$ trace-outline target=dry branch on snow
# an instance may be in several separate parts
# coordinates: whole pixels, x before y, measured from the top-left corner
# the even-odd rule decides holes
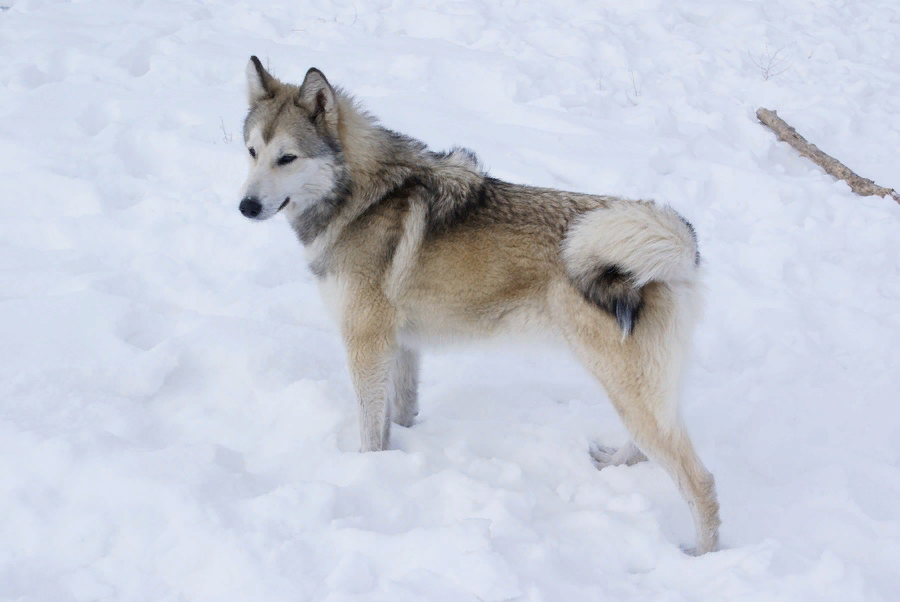
[[[800,135],[797,131],[778,116],[776,112],[763,108],[759,108],[756,114],[759,120],[777,134],[780,139],[788,143],[802,155],[814,162],[835,178],[845,181],[850,186],[852,191],[861,196],[875,195],[880,196],[890,196],[900,204],[900,194],[894,190],[876,185],[873,181],[860,176],[832,157],[823,152]]]

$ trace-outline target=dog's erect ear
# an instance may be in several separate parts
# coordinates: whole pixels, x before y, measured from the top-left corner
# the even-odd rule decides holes
[[[250,104],[252,105],[266,98],[272,97],[281,85],[279,81],[266,71],[259,59],[252,55],[246,69],[248,97]]]
[[[335,92],[321,71],[312,67],[307,73],[299,91],[296,103],[308,111],[312,120],[314,120],[323,114],[328,123],[333,125],[336,121],[336,107]]]

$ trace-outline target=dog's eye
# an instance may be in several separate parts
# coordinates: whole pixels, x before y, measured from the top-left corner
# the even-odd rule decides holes
[[[278,159],[277,164],[280,165],[286,165],[292,162],[298,158],[294,155],[284,155]]]
[[[250,157],[256,158],[256,153],[255,149],[251,147],[250,149],[249,147],[249,154],[252,156]]]

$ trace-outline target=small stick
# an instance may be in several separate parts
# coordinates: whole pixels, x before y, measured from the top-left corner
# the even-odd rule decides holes
[[[861,196],[890,196],[900,204],[900,194],[894,190],[876,185],[873,181],[860,176],[832,157],[823,152],[800,135],[789,125],[778,116],[776,112],[763,108],[759,108],[756,113],[758,119],[803,156],[811,160],[835,178],[847,182],[853,192]]]

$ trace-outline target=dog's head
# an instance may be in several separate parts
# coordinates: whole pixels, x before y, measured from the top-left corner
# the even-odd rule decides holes
[[[250,109],[245,121],[243,133],[249,162],[249,174],[243,189],[239,209],[244,216],[257,220],[269,219],[287,206],[301,211],[325,197],[335,186],[342,168],[342,158],[338,134],[339,113],[335,91],[321,72],[314,68],[309,70],[300,86],[282,83],[268,72],[254,55],[248,64],[246,73]]]

